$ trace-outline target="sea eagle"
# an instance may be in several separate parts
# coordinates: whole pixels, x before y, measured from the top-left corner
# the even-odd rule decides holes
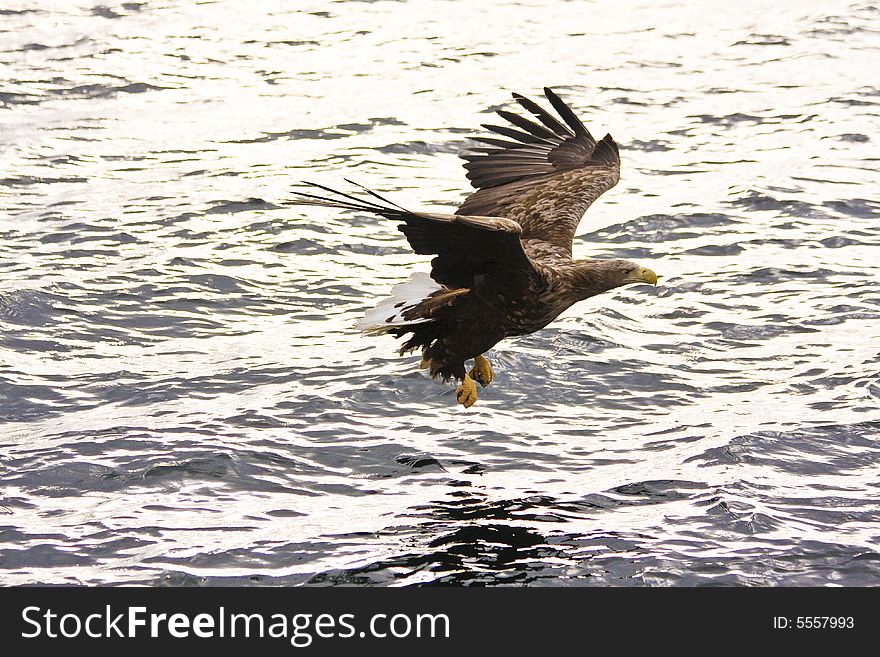
[[[367,313],[359,328],[373,334],[409,335],[400,350],[401,354],[419,349],[422,367],[433,377],[460,381],[455,396],[466,409],[477,401],[477,382],[488,387],[494,375],[485,353],[504,338],[528,334],[545,327],[574,303],[629,283],[657,284],[656,273],[631,261],[617,259],[572,260],[572,242],[578,222],[591,204],[620,180],[619,150],[610,133],[597,142],[571,109],[548,87],[543,91],[559,118],[529,99],[515,93],[513,99],[538,121],[501,109],[496,113],[513,126],[483,125],[501,137],[475,137],[481,146],[462,156],[474,191],[452,215],[407,210],[359,184],[362,194],[353,195],[314,183],[306,183],[333,196],[300,193],[292,203],[318,205],[371,213],[402,222],[397,226],[416,253],[434,255],[430,277],[420,272],[392,290],[392,296]],[[474,367],[468,371],[464,363],[473,358]]]

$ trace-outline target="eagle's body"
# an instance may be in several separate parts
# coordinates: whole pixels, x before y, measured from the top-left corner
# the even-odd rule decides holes
[[[367,332],[407,336],[400,353],[418,349],[431,375],[463,381],[456,394],[466,408],[476,401],[475,379],[485,386],[492,380],[492,370],[483,354],[504,338],[531,333],[545,327],[574,303],[628,283],[657,283],[655,273],[625,260],[572,260],[572,242],[579,220],[593,201],[619,181],[620,167],[618,148],[609,134],[597,143],[573,112],[548,88],[545,93],[565,124],[539,106],[515,93],[513,97],[539,120],[539,124],[503,110],[497,113],[523,131],[501,126],[485,126],[515,142],[493,138],[477,138],[488,146],[465,156],[469,179],[476,188],[454,215],[410,212],[365,189],[371,198],[352,196],[315,184],[341,198],[304,195],[303,203],[366,211],[402,221],[399,227],[416,253],[434,255],[430,278],[417,274],[394,291],[392,296],[366,315],[360,326]],[[475,368],[468,375],[464,362],[475,358]]]

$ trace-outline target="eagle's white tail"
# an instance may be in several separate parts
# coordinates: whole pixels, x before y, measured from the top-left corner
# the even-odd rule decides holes
[[[368,311],[358,323],[357,328],[366,333],[381,334],[398,327],[429,322],[430,318],[405,319],[404,314],[417,306],[432,294],[443,288],[428,275],[422,272],[416,272],[406,282],[396,285],[392,290],[392,296],[384,300],[374,308]]]

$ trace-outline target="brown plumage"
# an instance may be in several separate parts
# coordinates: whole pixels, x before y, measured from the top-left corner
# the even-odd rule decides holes
[[[482,145],[464,156],[467,176],[476,189],[453,215],[409,211],[358,185],[367,196],[346,194],[322,185],[308,183],[334,196],[303,194],[294,203],[328,206],[372,213],[402,222],[398,226],[417,254],[433,255],[430,280],[419,274],[395,289],[393,296],[368,313],[360,326],[367,332],[408,336],[400,353],[419,349],[431,376],[464,381],[458,391],[459,401],[469,407],[476,399],[476,390],[465,369],[465,360],[477,358],[477,367],[470,373],[485,386],[491,379],[491,369],[478,358],[503,338],[530,333],[545,327],[572,304],[628,283],[657,283],[655,273],[626,260],[572,260],[572,242],[579,221],[591,204],[619,181],[620,173],[619,149],[609,134],[597,142],[571,109],[547,87],[544,93],[560,118],[517,93],[512,96],[537,122],[501,109],[497,113],[515,127],[489,125],[483,126],[504,138],[476,137]]]

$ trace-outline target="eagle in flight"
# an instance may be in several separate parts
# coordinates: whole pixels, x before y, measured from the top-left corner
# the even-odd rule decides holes
[[[494,374],[485,353],[504,338],[528,334],[545,327],[574,303],[629,283],[657,285],[656,273],[633,262],[619,259],[572,259],[572,244],[578,222],[591,204],[620,180],[619,150],[610,133],[597,142],[571,109],[549,88],[543,89],[558,118],[538,104],[514,92],[513,99],[538,121],[502,109],[496,113],[513,126],[483,125],[499,137],[476,137],[481,146],[462,156],[474,190],[453,215],[410,211],[355,183],[362,193],[350,195],[316,183],[305,183],[331,195],[299,193],[293,204],[316,205],[365,212],[401,222],[398,226],[416,254],[434,255],[430,277],[420,272],[392,290],[392,296],[367,313],[358,326],[367,333],[408,336],[399,353],[421,350],[421,369],[428,369],[431,377],[460,381],[455,397],[466,409],[477,401],[477,381],[484,387],[490,385]],[[464,364],[473,358],[474,364],[469,372]]]

